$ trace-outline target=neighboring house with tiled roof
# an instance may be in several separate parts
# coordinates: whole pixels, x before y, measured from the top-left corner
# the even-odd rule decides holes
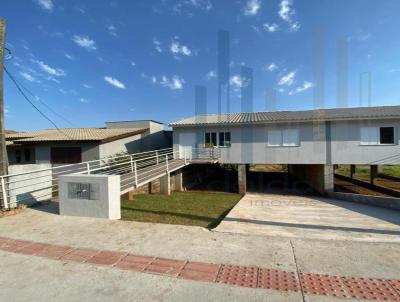
[[[151,121],[132,121],[129,123],[125,122],[121,124],[117,122],[113,122],[113,127],[99,128],[71,128],[53,129],[25,132],[6,131],[6,138],[8,154],[10,164],[43,163],[61,164],[88,161],[111,156],[121,152],[140,152],[149,150],[166,148],[171,146],[171,135],[165,131],[162,123]]]
[[[173,129],[173,142],[175,150],[192,149],[199,146],[217,147],[221,153],[221,158],[220,162],[234,164],[333,164],[367,164],[371,165],[388,164],[400,164],[400,156],[399,136],[400,128],[400,106],[382,106],[374,107],[324,109],[297,111],[287,111],[240,113],[201,115],[191,117],[175,122],[170,125]]]

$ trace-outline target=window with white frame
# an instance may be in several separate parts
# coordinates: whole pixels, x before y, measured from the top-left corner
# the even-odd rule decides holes
[[[222,131],[220,132],[205,132],[204,143],[206,148],[207,147],[230,147],[231,145],[231,132]]]
[[[299,146],[299,130],[297,129],[278,129],[274,130],[268,130],[267,137],[267,145],[270,146]]]
[[[361,127],[360,134],[360,145],[391,145],[395,144],[395,136],[394,127]]]
[[[231,133],[229,132],[219,132],[219,137],[218,146],[223,147],[230,147],[231,145]]]

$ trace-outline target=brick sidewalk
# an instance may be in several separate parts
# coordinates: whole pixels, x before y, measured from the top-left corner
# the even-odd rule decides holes
[[[198,281],[220,283],[237,286],[285,291],[301,292],[308,294],[330,296],[346,299],[358,299],[392,301],[400,301],[400,280],[379,279],[324,275],[310,273],[294,272],[255,267],[249,267],[233,265],[216,264],[169,259],[147,256],[142,256],[119,252],[76,248],[68,246],[54,245],[8,238],[0,236],[0,250],[16,253],[44,257],[64,261],[72,261],[97,265],[106,265],[120,269],[161,275]]]

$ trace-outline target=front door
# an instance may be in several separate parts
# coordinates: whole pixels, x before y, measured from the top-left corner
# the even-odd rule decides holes
[[[179,144],[180,158],[183,158],[186,151],[186,157],[191,156],[192,152],[193,152],[193,148],[195,148],[196,142],[196,134],[194,133],[180,133],[179,136]]]

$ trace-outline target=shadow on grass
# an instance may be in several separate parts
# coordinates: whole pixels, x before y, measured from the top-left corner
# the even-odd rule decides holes
[[[173,216],[192,220],[204,223],[206,228],[211,229],[217,226],[224,218],[229,212],[232,208],[230,208],[221,213],[218,217],[215,218],[213,217],[197,215],[182,213],[175,212],[161,211],[142,209],[137,209],[126,207],[121,207],[121,209],[125,211],[138,212],[149,213],[158,215],[163,216]],[[128,218],[124,218],[124,220],[131,220]],[[181,223],[179,224],[187,225],[187,223]],[[159,222],[162,223],[164,222]]]

